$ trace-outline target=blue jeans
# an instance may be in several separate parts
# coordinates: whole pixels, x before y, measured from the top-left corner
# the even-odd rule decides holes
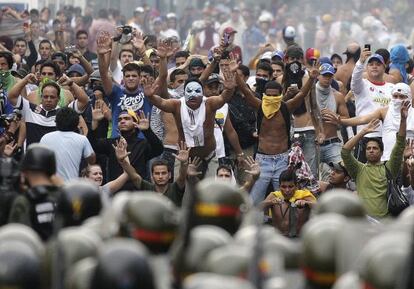
[[[259,179],[255,183],[252,189],[251,193],[251,197],[255,206],[261,202],[265,200],[266,192],[268,186],[270,182],[272,182],[274,190],[279,190],[279,177],[282,171],[286,170],[288,165],[288,152],[283,153],[275,155],[269,155],[258,153],[256,155],[256,160],[260,165],[261,172]]]
[[[342,143],[332,143],[324,146],[320,146],[320,161],[329,165],[330,162],[337,163],[341,161],[341,154],[340,154],[342,147]]]
[[[315,132],[314,130],[306,130],[308,131],[299,132],[295,132],[295,136],[297,134],[300,136],[296,139],[298,140],[300,144],[306,161],[310,167],[311,170],[315,178],[318,179],[318,167],[317,150],[315,141],[316,137]]]

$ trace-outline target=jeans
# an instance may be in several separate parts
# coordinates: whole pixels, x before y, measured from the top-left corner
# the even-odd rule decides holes
[[[261,173],[259,179],[255,183],[251,191],[251,197],[255,205],[257,205],[265,199],[267,187],[271,181],[275,190],[279,189],[279,177],[282,171],[286,170],[288,165],[288,152],[284,153],[275,155],[267,155],[259,153],[256,154],[256,160],[260,165]]]
[[[341,161],[341,155],[342,143],[337,142],[339,143],[332,143],[324,146],[320,146],[320,162],[323,163],[329,164],[330,162],[337,163]]]
[[[299,132],[295,132],[295,139],[297,134],[298,135],[297,139],[301,145],[302,150],[306,161],[310,167],[312,173],[317,180],[318,178],[318,163],[319,163],[317,155],[317,150],[315,140],[316,136],[314,130],[306,130],[308,131]]]

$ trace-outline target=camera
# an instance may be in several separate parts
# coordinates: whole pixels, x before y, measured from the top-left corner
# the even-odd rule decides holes
[[[122,34],[120,36],[116,37],[112,40],[117,41],[118,41],[122,44],[128,43],[132,38],[132,33],[133,29],[132,26],[124,25],[125,26],[121,26],[117,28],[122,30]]]
[[[12,121],[20,120],[21,119],[21,115],[19,111],[16,110],[12,113],[8,114],[4,114],[0,115],[0,127],[8,127]]]
[[[76,50],[77,50],[76,46],[74,45],[69,46],[65,47],[65,48],[64,52],[67,53],[72,53]]]

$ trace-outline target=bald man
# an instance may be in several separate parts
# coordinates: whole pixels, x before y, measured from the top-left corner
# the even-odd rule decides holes
[[[348,45],[346,51],[343,53],[347,56],[346,61],[342,66],[340,66],[335,74],[334,78],[339,81],[341,81],[344,87],[344,93],[346,94],[350,89],[350,81],[355,65],[358,60],[360,56],[361,50],[360,46],[355,42],[353,42]]]

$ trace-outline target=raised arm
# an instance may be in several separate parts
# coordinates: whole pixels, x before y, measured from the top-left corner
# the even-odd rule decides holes
[[[385,114],[388,108],[380,108],[369,114],[359,116],[351,118],[343,118],[343,115],[339,114],[337,114],[327,109],[323,109],[322,112],[322,116],[325,122],[338,125],[349,126],[356,126],[366,124],[373,120],[378,119],[383,120],[383,112],[385,109]]]
[[[223,48],[221,47],[217,47],[214,49],[213,56],[213,61],[209,63],[202,73],[199,79],[203,84],[214,71],[218,64],[221,58],[223,52]]]
[[[120,164],[124,171],[122,175],[116,179],[110,182],[110,189],[111,193],[115,192],[122,188],[129,178],[136,188],[141,188],[142,177],[137,173],[135,169],[130,163],[128,156],[130,154],[127,150],[127,143],[125,139],[121,137],[119,141],[116,142],[116,145],[112,145],[115,151],[115,154],[119,164]]]
[[[229,102],[234,93],[234,89],[236,86],[236,82],[235,77],[236,73],[228,71],[223,71],[224,79],[223,83],[224,89],[222,93],[218,96],[212,96],[207,99],[207,102],[210,107],[214,110],[216,110],[222,107],[225,103]]]
[[[8,99],[13,106],[16,106],[19,96],[26,85],[30,83],[34,84],[37,83],[37,78],[34,74],[30,73],[25,77],[14,85],[8,92]]]
[[[71,79],[65,75],[63,75],[58,81],[58,83],[62,86],[67,86],[74,97],[77,101],[77,108],[78,112],[83,112],[86,108],[88,104],[89,100],[89,98],[85,91],[85,90],[80,87]]]
[[[147,80],[143,80],[144,92],[145,97],[147,97],[153,105],[165,112],[172,113],[176,113],[177,109],[180,104],[180,100],[174,99],[164,99],[161,97],[157,95],[155,95],[155,91],[157,90],[158,86],[156,83],[151,84],[146,81]]]
[[[371,120],[366,127],[365,127],[356,135],[349,140],[344,144],[343,149],[350,151],[352,150],[365,135],[369,133],[375,132],[377,128],[380,124],[380,120],[376,119],[375,120]]]
[[[262,101],[258,98],[255,95],[255,94],[250,88],[244,80],[237,74],[236,75],[236,80],[237,86],[239,90],[244,96],[246,98],[244,98],[247,104],[248,105],[256,110],[258,110],[261,106]]]
[[[108,69],[110,62],[110,54],[112,46],[112,40],[111,36],[108,32],[102,31],[97,35],[97,50],[99,70],[102,81],[105,94],[109,96],[112,92],[112,81],[108,74]]]
[[[245,190],[246,192],[250,192],[250,191],[257,180],[260,176],[260,167],[259,163],[254,160],[251,156],[248,156],[245,162],[249,169],[249,170],[244,171],[247,173],[251,176],[249,180],[247,180],[241,188]]]
[[[177,177],[176,181],[175,181],[180,189],[184,189],[185,187],[185,183],[187,176],[188,165],[189,157],[189,153],[191,148],[187,147],[185,141],[180,141],[182,142],[178,145],[179,149],[177,154],[173,154],[173,155],[177,161],[179,161],[180,165],[178,177]]]
[[[286,102],[287,107],[290,112],[291,112],[298,108],[302,103],[304,99],[309,93],[311,89],[319,74],[319,70],[315,65],[310,72],[309,77],[305,84],[297,94],[291,99],[287,101]]]
[[[365,62],[370,55],[371,55],[371,51],[366,48],[364,48],[361,53],[360,59],[357,62],[352,73],[351,84],[351,90],[353,91],[354,95],[359,94],[362,92],[364,86],[363,79],[363,75],[365,64]]]
[[[168,58],[172,56],[175,52],[172,48],[170,43],[160,42],[157,48],[157,54],[160,58],[160,63],[159,74],[155,82],[158,86],[156,93],[162,97],[163,98],[169,98],[168,88],[167,84],[168,70],[167,64]]]

